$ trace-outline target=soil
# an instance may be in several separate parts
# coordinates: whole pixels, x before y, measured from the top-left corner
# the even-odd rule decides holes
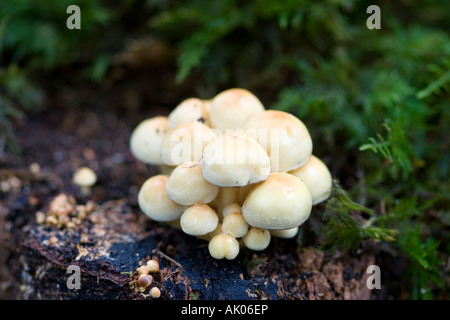
[[[162,290],[161,299],[379,299],[398,298],[400,290],[395,286],[374,290],[367,289],[367,266],[385,261],[399,266],[387,276],[395,279],[402,271],[402,264],[392,257],[379,252],[369,243],[355,253],[335,252],[331,254],[318,249],[313,239],[300,245],[297,239],[285,239],[273,238],[270,247],[260,253],[244,249],[234,261],[214,260],[209,255],[206,242],[187,235],[175,228],[150,221],[139,209],[136,201],[139,188],[146,179],[158,173],[158,168],[140,163],[130,153],[128,144],[131,131],[141,120],[158,114],[167,115],[175,102],[187,96],[188,88],[180,88],[164,95],[160,94],[161,83],[154,82],[144,75],[134,75],[135,82],[118,82],[110,86],[83,85],[68,83],[49,88],[48,107],[44,113],[26,117],[15,125],[15,133],[23,152],[22,162],[6,151],[1,154],[0,167],[1,193],[0,216],[1,239],[0,270],[0,299],[152,299],[148,294],[150,288],[156,286]],[[136,268],[151,258],[158,260],[161,267],[152,284],[143,293],[131,286],[136,276]],[[47,217],[56,198],[61,194],[67,206],[69,219],[79,218],[80,211],[85,210],[85,218],[76,220],[75,226],[56,225],[38,220]],[[71,182],[73,171],[82,166],[88,166],[97,172],[98,180],[90,196],[83,196],[78,187]],[[81,269],[81,288],[73,291],[67,287],[67,269],[72,264]],[[303,227],[306,234],[309,227],[307,222]],[[320,215],[320,208],[312,214]]]

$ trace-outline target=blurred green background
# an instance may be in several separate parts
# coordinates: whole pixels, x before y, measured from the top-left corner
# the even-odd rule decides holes
[[[0,5],[0,147],[20,156],[20,146],[14,138],[14,123],[19,119],[45,110],[49,84],[53,87],[68,77],[74,82],[100,86],[113,79],[123,65],[139,70],[155,64],[174,71],[166,89],[188,88],[191,96],[209,98],[229,87],[244,87],[255,93],[267,107],[291,112],[303,120],[310,130],[314,141],[314,153],[323,158],[339,181],[334,195],[327,203],[322,218],[311,222],[311,230],[319,239],[319,246],[327,249],[354,250],[368,241],[375,241],[382,248],[403,256],[408,262],[406,278],[411,299],[448,298],[450,238],[450,151],[450,1],[376,1],[381,10],[381,29],[368,30],[366,8],[374,2],[352,0],[218,1],[132,0],[116,1],[82,0],[39,1],[3,0]],[[81,30],[66,29],[67,6],[77,4],[81,10]],[[175,96],[163,101],[173,108],[180,100]],[[298,239],[300,246],[308,237],[304,235]]]

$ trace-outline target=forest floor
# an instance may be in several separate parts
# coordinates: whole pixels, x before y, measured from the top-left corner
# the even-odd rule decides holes
[[[100,88],[87,86],[75,87],[68,85],[59,87],[50,95],[48,108],[41,114],[26,117],[15,125],[15,133],[24,155],[21,161],[5,151],[0,158],[1,201],[0,206],[0,299],[82,298],[87,299],[149,299],[146,293],[142,294],[129,288],[129,283],[135,268],[151,257],[159,260],[162,267],[153,284],[163,289],[161,299],[403,299],[407,290],[398,281],[405,266],[403,261],[379,250],[371,242],[353,253],[335,252],[331,254],[318,248],[314,241],[300,246],[295,239],[274,239],[266,250],[259,252],[243,250],[234,261],[216,261],[209,256],[206,242],[189,236],[176,229],[152,222],[140,211],[136,200],[140,185],[151,176],[157,174],[157,168],[137,162],[129,151],[129,137],[134,127],[144,119],[158,114],[167,115],[170,110],[166,101],[175,101],[186,93],[183,89],[154,101],[158,93],[158,84],[142,82],[131,84]],[[95,208],[81,225],[72,230],[37,223],[37,212],[48,212],[50,204],[59,193],[67,195],[73,207],[91,202]],[[87,281],[76,294],[60,288],[66,279],[65,270],[72,263],[76,263],[88,277],[108,281],[108,290],[101,292],[95,289],[96,281]],[[73,172],[81,166],[88,166],[96,172],[98,180],[89,197],[83,197],[72,181]],[[367,267],[373,264],[382,265],[382,289],[367,289]],[[43,278],[47,284],[47,288],[37,287]],[[150,104],[144,111],[138,106]],[[142,90],[146,86],[154,90]]]

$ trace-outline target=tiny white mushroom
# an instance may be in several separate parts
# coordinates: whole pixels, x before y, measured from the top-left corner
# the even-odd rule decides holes
[[[271,233],[267,230],[251,227],[248,231],[247,233],[242,239],[246,247],[252,250],[258,251],[266,249],[270,243],[271,237]]]
[[[136,128],[133,131],[130,138],[130,150],[136,159],[147,164],[158,165],[162,165],[161,152],[163,138],[169,129],[168,118],[164,116],[159,116],[147,119],[138,124]]]
[[[87,196],[91,194],[91,188],[97,181],[97,176],[93,170],[87,167],[82,167],[78,169],[77,169],[73,175],[73,182],[81,188],[81,191],[84,196]]]
[[[166,184],[169,177],[165,175],[156,175],[146,180],[139,190],[138,197],[138,204],[140,208],[150,219],[161,222],[168,222],[176,220],[181,216],[185,209],[185,207],[180,205],[168,198],[166,191]]]
[[[182,215],[180,220],[180,224],[183,231],[187,234],[195,236],[199,236],[207,234],[214,231],[219,223],[219,219],[215,211],[206,204],[200,203],[192,206],[186,209]]]
[[[332,187],[332,177],[330,172],[328,168],[325,163],[318,158],[316,156],[312,155],[307,163],[301,167],[295,170],[288,172],[291,174],[301,179],[306,185],[310,191],[312,198],[313,206],[325,200],[330,196]]]
[[[216,259],[221,259],[225,258],[229,260],[235,259],[239,253],[240,248],[238,240],[232,236],[224,233],[220,233],[211,239],[208,245],[209,252],[212,257]]]

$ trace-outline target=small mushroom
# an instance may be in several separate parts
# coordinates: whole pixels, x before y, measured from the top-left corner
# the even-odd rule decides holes
[[[242,209],[240,204],[236,203],[230,203],[224,207],[222,211],[222,215],[224,219],[225,218],[232,213],[238,213],[242,214]]]
[[[211,239],[208,245],[209,252],[212,257],[216,259],[221,259],[225,258],[228,260],[232,260],[236,258],[240,250],[239,243],[236,238],[230,235],[224,233],[220,233]]]
[[[261,229],[276,230],[290,229],[298,226],[308,219],[312,208],[312,202],[309,190],[305,184],[298,178],[290,174],[281,172],[271,173],[267,180],[256,185],[248,195],[242,207],[242,211],[245,219],[250,226],[256,227]]]
[[[73,182],[81,188],[81,191],[84,196],[89,196],[91,193],[91,188],[97,181],[97,176],[93,170],[87,167],[82,167],[78,169],[77,169],[73,175]]]
[[[242,132],[238,131],[231,131],[221,135],[207,145],[204,150],[203,155],[202,166],[203,176],[211,183],[223,187],[237,187],[242,186],[266,180],[270,172],[270,160],[265,150],[256,140]]]
[[[288,172],[297,177],[303,181],[306,185],[311,193],[312,199],[312,204],[315,205],[325,200],[330,196],[332,187],[332,177],[330,172],[328,168],[325,163],[318,158],[316,156],[312,155],[307,163],[301,167],[295,170]]]
[[[206,204],[200,203],[192,206],[186,209],[182,215],[180,220],[180,224],[183,231],[187,234],[195,236],[199,236],[207,234],[215,230],[219,222],[219,218],[213,209]]]
[[[162,165],[161,153],[162,143],[164,137],[169,128],[168,118],[163,116],[159,116],[147,119],[138,124],[138,125],[133,131],[130,138],[130,150],[136,159],[147,164],[158,165]]]
[[[147,267],[145,266],[141,266],[136,269],[136,270],[139,275],[144,274],[149,274],[149,271]]]
[[[138,282],[139,286],[145,288],[149,286],[152,282],[153,281],[153,277],[151,275],[145,274],[140,274],[138,278]]]
[[[223,219],[222,226],[222,231],[227,234],[231,235],[236,238],[240,238],[247,234],[249,227],[248,223],[245,220],[242,214],[243,213],[233,212],[229,214]]]
[[[211,127],[216,128],[223,132],[229,129],[242,129],[247,121],[252,117],[264,111],[264,107],[260,100],[248,90],[239,88],[234,88],[223,91],[214,97],[211,102],[210,112],[209,116],[210,116]]]
[[[181,216],[185,209],[185,207],[180,205],[168,198],[166,191],[166,185],[169,177],[165,175],[156,175],[146,180],[139,191],[138,196],[138,204],[140,208],[150,219],[161,222],[167,222],[175,220]]]
[[[159,288],[155,287],[152,287],[149,292],[150,296],[154,299],[159,298],[161,296],[161,292]]]
[[[270,243],[271,237],[271,233],[267,230],[251,227],[242,239],[246,247],[252,250],[259,251],[266,249]]]
[[[202,172],[201,163],[190,161],[179,165],[175,169],[170,175],[166,185],[166,191],[169,198],[177,203],[181,205],[192,205],[198,202],[208,203],[215,199],[219,191],[219,187],[212,184],[205,179],[204,178]]]
[[[266,149],[271,161],[271,172],[287,172],[298,168],[306,163],[309,159],[311,155],[313,146],[311,137],[307,128],[301,120],[290,114],[282,111],[272,110],[267,110],[250,119],[245,126],[245,132],[257,140]]]
[[[177,166],[185,162],[192,161],[198,162],[201,160],[203,151],[206,146],[218,136],[214,131],[206,125],[197,121],[190,122],[181,124],[166,133],[163,139],[162,144],[161,158],[164,163],[171,166]]]
[[[189,98],[184,100],[172,110],[168,116],[169,125],[170,129],[173,129],[179,125],[185,123],[194,121],[198,121],[207,124],[208,113],[205,107],[204,101],[198,98]]]
[[[151,260],[147,261],[146,266],[147,270],[151,273],[154,273],[159,271],[159,265],[158,261],[157,261],[153,259],[149,259]]]

